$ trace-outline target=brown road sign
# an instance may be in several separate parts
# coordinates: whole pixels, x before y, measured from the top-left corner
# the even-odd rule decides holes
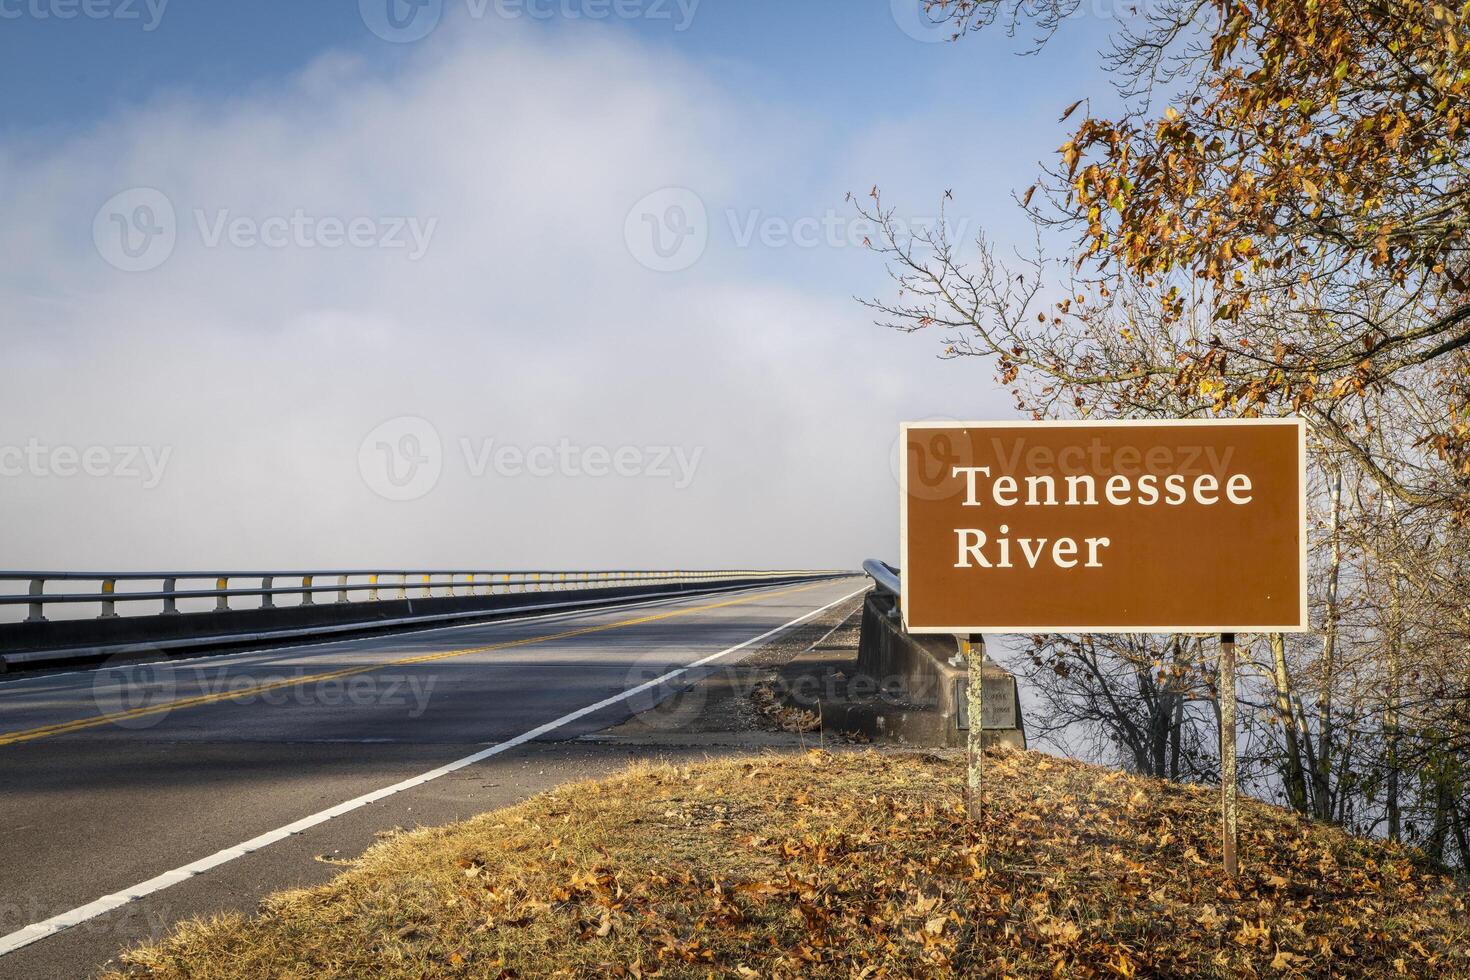
[[[1305,426],[1300,419],[1174,421],[913,423],[902,425],[902,608],[907,628],[918,633],[1038,632],[1244,632],[1305,630]]]

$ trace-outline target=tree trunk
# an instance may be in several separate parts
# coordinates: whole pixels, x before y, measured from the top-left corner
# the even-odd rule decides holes
[[[1184,652],[1184,645],[1177,636],[1173,640],[1173,660],[1175,672],[1171,682],[1175,694],[1171,724],[1170,743],[1169,778],[1175,781],[1179,779],[1179,771],[1185,699],[1184,682],[1188,666]]]
[[[1435,776],[1434,818],[1431,832],[1425,847],[1426,852],[1435,862],[1444,863],[1445,845],[1449,829],[1449,814],[1450,802],[1447,787],[1442,777]]]
[[[1465,822],[1455,802],[1451,798],[1449,806],[1451,821],[1461,858],[1461,868],[1466,871],[1470,871],[1470,833],[1467,833]]]
[[[1330,513],[1329,520],[1330,557],[1326,588],[1326,603],[1321,670],[1321,689],[1318,694],[1318,743],[1312,780],[1313,798],[1313,811],[1319,819],[1333,820],[1332,775],[1335,717],[1333,711],[1333,696],[1336,680],[1335,664],[1339,610],[1339,583],[1342,560],[1341,522],[1342,502],[1342,471],[1334,465],[1329,474]]]
[[[1301,739],[1293,706],[1293,694],[1287,665],[1284,634],[1271,633],[1269,639],[1273,663],[1272,677],[1276,696],[1276,710],[1282,725],[1285,748],[1285,771],[1282,775],[1289,804],[1295,811],[1305,814],[1309,812],[1306,779],[1302,759]]]
[[[1388,696],[1385,715],[1386,753],[1386,797],[1387,833],[1389,840],[1398,842],[1401,838],[1399,741],[1400,737],[1400,684],[1402,629],[1399,589],[1396,575],[1390,587],[1392,611],[1392,631],[1388,647]]]

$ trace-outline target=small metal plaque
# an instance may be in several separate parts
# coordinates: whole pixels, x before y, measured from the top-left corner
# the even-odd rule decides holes
[[[984,729],[1017,729],[1018,708],[1016,702],[1016,687],[1013,679],[1009,677],[987,678],[982,691]],[[967,685],[967,679],[960,678],[955,681],[955,698],[957,706],[957,726],[959,730],[969,730]]]

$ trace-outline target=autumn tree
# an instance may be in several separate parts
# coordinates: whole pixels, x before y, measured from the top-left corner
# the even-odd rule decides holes
[[[868,303],[884,326],[941,334],[943,355],[989,362],[1022,411],[1038,417],[1181,417],[1301,414],[1311,429],[1312,634],[1242,637],[1247,765],[1301,813],[1424,844],[1432,854],[1470,867],[1470,675],[1464,662],[1470,598],[1470,271],[1465,250],[1470,178],[1470,8],[1333,0],[1164,0],[1119,26],[1106,52],[1122,109],[1096,117],[1086,96],[1060,112],[1066,132],[1056,157],[1017,198],[1036,226],[1031,253],[1009,259],[988,240],[953,241],[944,222],[913,236],[875,189],[857,208],[878,227],[871,246],[887,260],[896,289]],[[1184,737],[1159,711],[1177,693],[1191,709],[1211,699],[1208,668],[1175,687],[1165,683],[1174,639],[1061,637],[1040,640],[1016,664],[1037,682],[1050,720],[1099,733],[1138,769],[1189,778],[1204,767],[1159,765],[1158,738]],[[951,23],[956,41],[975,30],[1002,28],[1040,45],[1082,10],[1082,0],[933,0],[929,15]]]
[[[908,301],[884,306],[898,325],[961,325],[969,344],[1010,367],[1038,369],[1080,406],[1164,386],[1187,392],[1201,409],[1246,414],[1291,410],[1309,414],[1377,479],[1408,504],[1470,509],[1470,276],[1464,241],[1470,218],[1470,53],[1470,8],[1362,0],[1166,0],[1120,26],[1106,57],[1125,105],[1118,118],[1093,118],[1080,101],[1063,118],[1082,110],[1054,164],[1022,198],[1040,225],[1064,232],[1068,283],[1053,282],[1043,320],[1104,315],[1127,331],[1137,310],[1116,304],[1119,296],[1149,295],[1148,306],[1183,326],[1164,347],[1134,347],[1115,360],[1087,346],[1036,349],[1014,323],[976,308],[970,284],[940,261],[924,261]],[[1444,463],[1417,482],[1394,478],[1364,446],[1369,436],[1344,402],[1412,374],[1432,389],[1417,442]],[[1032,28],[1040,42],[1081,10],[1082,0],[933,0],[929,16],[952,23],[957,37],[999,22],[1014,32]]]

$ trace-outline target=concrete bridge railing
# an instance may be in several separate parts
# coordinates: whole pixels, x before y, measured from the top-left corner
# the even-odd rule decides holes
[[[291,639],[309,636],[501,615],[528,609],[562,609],[607,604],[634,598],[711,591],[834,577],[851,572],[816,570],[391,570],[108,572],[0,572],[0,615],[8,608],[27,613],[22,621],[0,622],[0,669],[46,662]],[[58,610],[86,612],[62,618]]]
[[[900,609],[901,571],[879,560],[865,561],[864,570],[876,584],[864,602],[857,667],[862,675],[877,679],[877,689],[884,694],[854,712],[848,723],[875,737],[893,737],[923,745],[966,746],[970,721],[967,715],[968,670],[956,638],[942,635],[913,635],[904,630]],[[1015,678],[1007,671],[987,658],[983,665],[983,740],[986,745],[1005,744],[1025,748],[1026,738]]]

